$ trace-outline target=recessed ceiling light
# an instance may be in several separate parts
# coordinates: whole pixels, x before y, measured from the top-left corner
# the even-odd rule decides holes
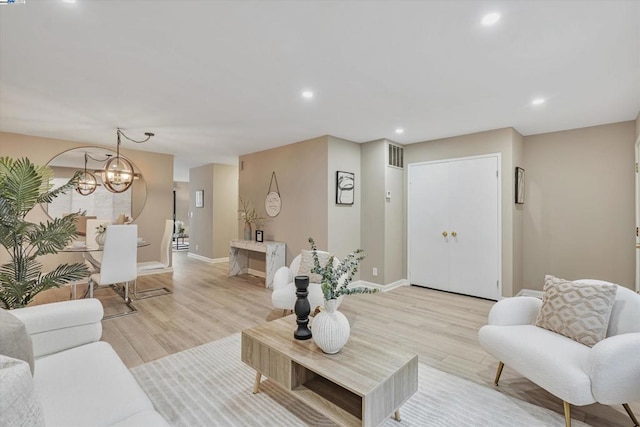
[[[313,92],[309,90],[306,90],[301,93],[302,97],[306,99],[310,99],[314,97],[314,93]]]
[[[76,3],[76,0],[63,0],[64,3]]]
[[[499,21],[501,16],[500,14],[496,12],[492,12],[492,13],[487,14],[483,17],[481,21],[482,25],[486,26],[490,26],[495,24]]]
[[[395,133],[398,134],[402,134],[404,133],[404,129],[400,128],[396,128],[398,129],[395,129]]]
[[[537,98],[532,101],[532,105],[540,105],[545,103],[545,99],[543,98]]]

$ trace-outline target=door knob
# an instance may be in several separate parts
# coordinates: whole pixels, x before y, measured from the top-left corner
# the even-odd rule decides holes
[[[457,237],[457,232],[456,231],[452,231],[451,235],[454,237]]]
[[[443,231],[442,234],[443,237],[447,237],[448,235],[449,234],[445,231]]]

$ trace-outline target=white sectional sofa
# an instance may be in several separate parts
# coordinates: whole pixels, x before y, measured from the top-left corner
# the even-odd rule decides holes
[[[13,310],[11,314],[23,321],[32,339],[35,364],[33,387],[36,398],[42,408],[45,425],[66,427],[81,426],[168,426],[167,422],[155,410],[150,400],[110,345],[101,341],[103,309],[101,303],[95,299],[84,299],[36,306]]]

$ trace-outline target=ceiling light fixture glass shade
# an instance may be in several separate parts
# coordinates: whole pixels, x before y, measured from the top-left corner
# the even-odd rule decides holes
[[[97,186],[97,180],[94,174],[87,171],[87,158],[88,156],[86,152],[84,155],[84,170],[82,171],[76,184],[76,191],[84,196],[92,194],[96,190]]]
[[[121,193],[129,189],[137,175],[131,162],[119,155],[119,150],[121,142],[121,135],[132,142],[141,143],[148,141],[155,134],[148,132],[145,133],[146,139],[138,141],[127,137],[118,127],[117,132],[117,144],[116,157],[112,158],[108,160],[102,173],[102,180],[107,190],[114,193]]]

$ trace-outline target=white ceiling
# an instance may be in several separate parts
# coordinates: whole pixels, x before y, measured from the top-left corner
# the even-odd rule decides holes
[[[78,0],[74,5],[58,0],[45,1],[27,0],[25,5],[0,5],[0,130],[4,131],[115,146],[117,126],[134,139],[142,139],[144,130],[157,133],[148,143],[137,145],[124,140],[125,147],[175,154],[175,180],[188,180],[188,168],[210,163],[236,163],[240,155],[328,134],[358,142],[387,138],[404,144],[510,126],[527,135],[634,119],[640,109],[640,1],[208,1]],[[503,14],[497,26],[481,27],[480,17],[494,10]],[[300,98],[302,89],[312,89],[316,95],[312,101]],[[530,104],[537,96],[548,99],[541,107]],[[393,133],[398,126],[405,129],[403,136]]]

